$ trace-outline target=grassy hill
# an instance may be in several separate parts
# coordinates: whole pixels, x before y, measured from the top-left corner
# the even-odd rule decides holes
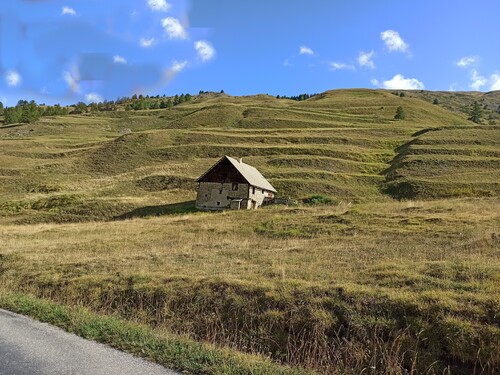
[[[464,108],[477,99],[493,109],[500,104],[498,93],[448,93],[408,91],[402,98],[398,92],[355,89],[329,91],[300,102],[263,95],[243,97],[204,95],[170,109],[46,117],[34,124],[0,127],[0,281],[10,289],[119,316],[164,331],[186,335],[195,339],[271,357],[274,361],[328,373],[358,373],[371,367],[374,373],[429,373],[482,371],[490,374],[500,370],[500,288],[500,126],[468,122]],[[202,213],[194,211],[195,179],[223,155],[240,157],[263,172],[280,194],[300,200],[297,206],[273,206],[249,212]],[[301,199],[317,194],[331,199],[329,204],[305,204]],[[402,122],[393,119],[398,105],[403,107],[407,116]]]
[[[262,170],[283,196],[303,197],[313,194],[324,194],[355,201],[380,198],[386,170],[397,168],[392,161],[393,157],[402,158],[394,151],[411,140],[414,133],[430,127],[471,125],[464,117],[414,97],[400,97],[385,91],[359,90],[338,90],[324,93],[304,102],[276,99],[268,96],[232,97],[224,95],[200,97],[189,104],[177,106],[168,110],[105,113],[93,116],[75,116],[44,118],[35,125],[11,126],[1,129],[0,140],[2,144],[0,174],[2,179],[3,211],[8,211],[7,220],[41,222],[52,219],[58,221],[81,221],[87,219],[109,219],[149,200],[153,203],[174,203],[182,199],[194,199],[194,180],[223,154],[238,156]],[[408,112],[406,121],[393,120],[395,110],[400,104]],[[58,210],[43,210],[48,198],[62,202],[56,204]],[[392,190],[401,184],[391,184]],[[32,206],[42,208],[33,212]],[[496,128],[488,128],[494,135]]]

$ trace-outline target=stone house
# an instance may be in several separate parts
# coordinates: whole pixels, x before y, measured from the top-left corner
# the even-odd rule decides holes
[[[199,184],[196,202],[196,208],[203,210],[223,210],[230,209],[234,210],[243,209],[254,209],[260,206],[265,202],[274,198],[276,191],[273,187],[262,175],[257,169],[249,165],[228,156],[224,156],[219,161],[200,177],[196,180]]]

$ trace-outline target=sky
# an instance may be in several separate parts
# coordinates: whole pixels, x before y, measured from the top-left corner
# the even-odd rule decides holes
[[[417,1],[373,0],[129,0],[8,0],[0,8],[0,100],[5,105],[15,105],[20,98],[50,104],[71,104],[80,101],[91,103],[135,94],[152,95],[170,95],[222,90],[231,95],[267,94],[288,96],[344,88],[418,89],[460,91],[485,91],[500,90],[500,0],[421,0]]]

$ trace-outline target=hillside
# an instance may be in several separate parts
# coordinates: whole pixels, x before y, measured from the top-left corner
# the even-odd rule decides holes
[[[108,314],[147,327],[155,336],[171,340],[177,336],[260,356],[234,357],[251,367],[264,356],[277,363],[327,374],[358,374],[371,367],[374,373],[498,373],[500,369],[500,256],[500,125],[474,124],[460,108],[487,97],[489,109],[499,105],[498,94],[413,92],[356,89],[328,91],[301,102],[261,95],[242,97],[204,94],[169,109],[107,112],[42,118],[34,124],[0,126],[0,306],[5,303],[1,293],[18,292],[100,314]],[[265,175],[282,196],[299,200],[292,206],[275,205],[253,211],[195,212],[196,178],[223,155],[242,157]],[[214,366],[208,354],[200,367],[180,363],[173,355],[162,362],[195,373],[233,373]],[[406,120],[393,119],[398,105],[406,111]],[[301,199],[320,194],[314,205]],[[118,340],[110,332],[102,341]],[[121,342],[120,347],[146,353]],[[63,319],[54,312],[53,321]],[[186,355],[176,346],[174,352]]]
[[[195,178],[224,154],[241,157],[261,170],[276,187],[281,195],[301,198],[313,194],[326,194],[341,200],[362,200],[381,199],[385,180],[392,181],[394,174],[384,175],[397,167],[392,159],[402,157],[397,150],[412,140],[412,134],[430,128],[464,125],[468,130],[473,126],[464,117],[414,97],[400,97],[386,91],[358,90],[338,90],[321,94],[303,102],[276,99],[268,96],[234,97],[223,95],[199,97],[192,102],[165,110],[103,113],[96,115],[77,115],[41,119],[37,124],[4,127],[0,130],[1,154],[0,174],[2,181],[0,191],[5,199],[2,204],[5,220],[18,222],[71,221],[106,219],[122,214],[145,203],[171,203],[194,198]],[[467,141],[457,143],[457,137],[450,139],[450,144],[442,143],[442,149],[471,147],[471,151],[478,149],[473,131]],[[407,119],[399,122],[392,119],[398,105],[405,107]],[[492,159],[482,172],[486,176],[498,156],[494,152],[487,155]],[[474,191],[443,194],[461,196],[475,195]],[[488,134],[495,138],[497,127],[488,127]],[[494,183],[488,190],[497,195],[498,189]],[[404,191],[391,194],[405,198]],[[401,184],[391,184],[392,191]],[[431,150],[421,148],[420,154]],[[433,192],[429,197],[440,196]]]

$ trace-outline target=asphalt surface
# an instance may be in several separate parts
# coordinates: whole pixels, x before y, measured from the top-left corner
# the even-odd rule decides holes
[[[178,375],[178,373],[157,365],[111,348],[105,345],[84,339],[47,324],[38,322],[26,317],[0,309],[0,375],[143,375]]]

